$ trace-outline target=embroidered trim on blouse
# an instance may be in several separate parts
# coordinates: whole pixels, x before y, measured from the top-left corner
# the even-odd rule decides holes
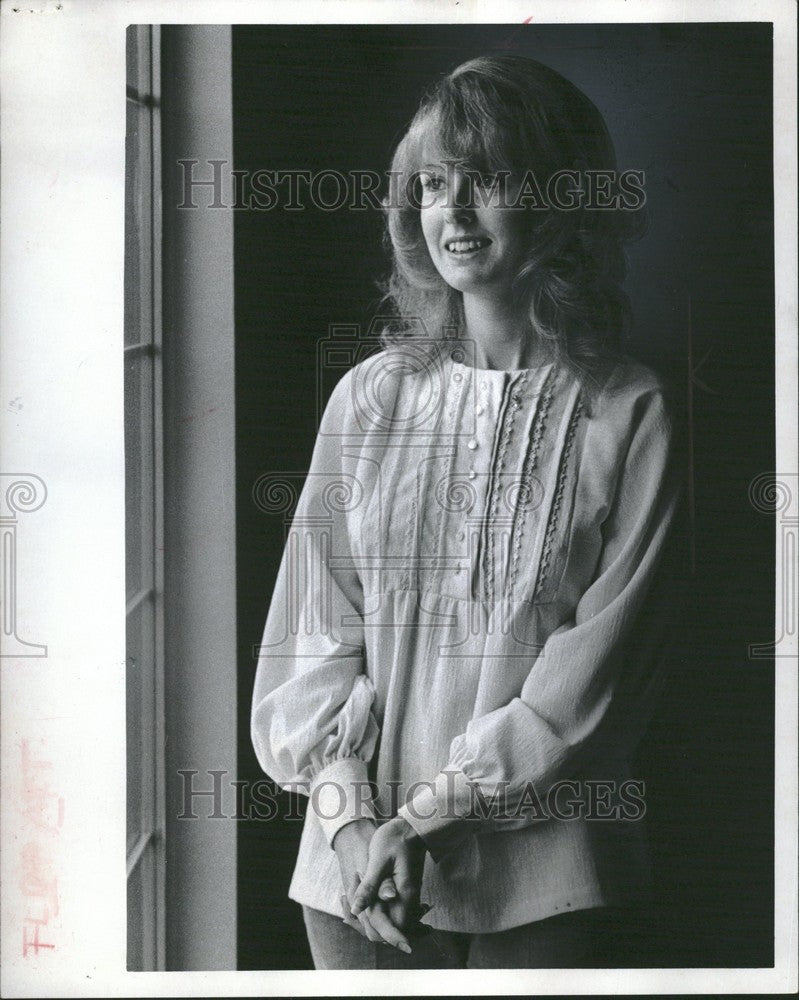
[[[495,552],[495,526],[499,495],[503,487],[502,476],[506,454],[512,434],[515,418],[521,403],[521,393],[527,378],[526,370],[521,376],[516,387],[509,381],[510,398],[506,405],[504,415],[504,425],[492,473],[491,486],[492,492],[486,522],[486,546],[483,556],[485,580],[485,596],[489,604],[493,603],[496,591],[495,578],[496,567]]]
[[[553,395],[554,372],[550,371],[547,376],[529,440],[527,454],[523,463],[523,475],[520,495],[526,498],[527,502],[523,503],[521,513],[514,525],[514,546],[509,583],[509,593],[512,594],[515,586],[523,538],[528,512],[532,506],[533,495],[532,490],[533,475],[537,466],[542,438]],[[530,490],[529,496],[523,491]]]
[[[549,568],[552,544],[557,527],[568,471],[568,462],[574,439],[583,408],[583,403],[580,397],[571,416],[563,449],[558,474],[557,486],[551,509],[544,542],[538,577],[534,593],[534,601],[540,597]]]
[[[444,453],[442,464],[443,481],[447,481],[451,478],[453,465],[456,455],[456,417],[459,405],[463,397],[463,391],[467,380],[462,377],[462,373],[458,372],[459,378],[453,378],[449,381],[454,382],[455,386],[450,403],[446,411],[447,426],[445,432],[449,431],[453,442],[452,447]],[[436,571],[441,570],[442,543],[444,532],[444,505],[436,501],[437,512],[434,533],[434,546],[431,557],[431,576],[435,578]],[[428,474],[424,504],[424,510],[429,509],[430,495],[432,476]]]

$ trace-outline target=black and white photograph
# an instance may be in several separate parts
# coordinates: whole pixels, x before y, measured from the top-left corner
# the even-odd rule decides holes
[[[17,805],[4,827],[5,882],[21,888],[4,908],[13,995],[59,995],[84,964],[56,965],[88,925],[69,916],[116,892],[105,931],[119,980],[107,995],[187,995],[671,992],[790,992],[796,976],[796,534],[799,485],[796,469],[795,217],[795,98],[785,107],[781,33],[796,14],[777,2],[747,18],[738,5],[702,4],[689,21],[679,5],[580,5],[571,21],[551,8],[422,17],[414,6],[357,20],[341,5],[291,18],[287,6],[153,4],[127,4],[106,36],[121,69],[100,102],[124,118],[124,149],[104,141],[122,197],[96,232],[114,224],[114,283],[86,265],[80,292],[118,309],[118,327],[96,336],[104,368],[87,349],[65,368],[76,400],[81,379],[92,379],[81,441],[57,451],[70,426],[49,418],[46,460],[4,462],[4,798]],[[38,527],[82,489],[108,499],[117,519],[96,521],[94,547],[72,555],[92,585],[66,597],[98,622],[85,654],[29,612]],[[125,638],[106,703],[79,688],[102,641],[105,607]],[[8,701],[24,668],[39,686],[63,654],[57,690],[17,726]],[[66,732],[98,781],[70,798]],[[6,425],[24,432],[26,394],[10,378],[2,384]],[[80,840],[92,810],[124,820],[124,834]],[[91,161],[91,117],[75,111],[73,155]],[[40,172],[57,187],[62,153]],[[85,698],[79,731],[68,698]],[[26,169],[12,145],[11,176]],[[104,756],[100,728],[117,746]]]
[[[217,895],[194,824],[220,827],[210,848],[236,837],[237,876],[209,906],[237,908],[237,958],[242,967],[335,969],[766,965],[772,961],[772,675],[767,658],[747,654],[772,620],[770,522],[750,496],[759,474],[774,467],[771,47],[769,25],[508,25],[171,27],[129,28],[130,71],[161,80],[160,93],[129,92],[129,249],[161,257],[164,559],[143,548],[130,506],[129,567],[165,564],[164,627],[168,729],[201,726],[210,747],[229,741],[238,720],[234,769],[202,747],[203,768],[177,743],[166,755],[166,900],[196,880]],[[153,469],[139,437],[141,404],[157,363],[137,342],[144,274],[133,259],[129,281],[128,462]],[[129,794],[146,792],[135,771],[146,760],[141,630],[157,611],[146,579],[130,621]],[[131,870],[129,962],[145,952],[160,849],[152,837]],[[147,227],[151,208],[133,177],[151,176],[158,147],[163,194],[160,242]],[[167,942],[198,956],[203,939],[167,924]],[[147,801],[130,797],[131,828],[142,838]],[[232,167],[216,142],[231,136]],[[182,861],[170,856],[171,824]]]

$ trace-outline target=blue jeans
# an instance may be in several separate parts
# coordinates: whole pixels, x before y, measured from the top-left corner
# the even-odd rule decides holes
[[[413,954],[407,955],[390,946],[372,943],[337,917],[303,906],[303,917],[316,970],[350,969],[521,968],[589,968],[616,964],[609,948],[618,944],[618,932],[624,921],[625,910],[607,907],[574,911],[500,932],[476,934],[435,930],[431,929],[426,935],[410,937]]]

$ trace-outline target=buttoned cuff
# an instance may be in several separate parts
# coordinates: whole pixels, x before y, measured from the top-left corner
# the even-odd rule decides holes
[[[310,807],[315,813],[329,845],[332,846],[333,840],[339,830],[349,823],[362,818],[375,819],[371,803],[373,795],[369,784],[366,762],[356,758],[343,758],[334,761],[317,773],[311,781],[309,790]]]
[[[398,811],[398,815],[404,819],[423,840],[434,862],[438,863],[443,857],[476,831],[476,824],[467,820],[473,810],[473,794],[470,780],[460,768],[448,767],[440,772],[433,782],[419,782],[414,794]]]

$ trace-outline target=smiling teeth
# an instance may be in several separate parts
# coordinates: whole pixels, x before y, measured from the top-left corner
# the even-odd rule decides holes
[[[467,252],[482,248],[489,244],[485,240],[456,240],[447,242],[446,247],[450,252],[461,253]]]

